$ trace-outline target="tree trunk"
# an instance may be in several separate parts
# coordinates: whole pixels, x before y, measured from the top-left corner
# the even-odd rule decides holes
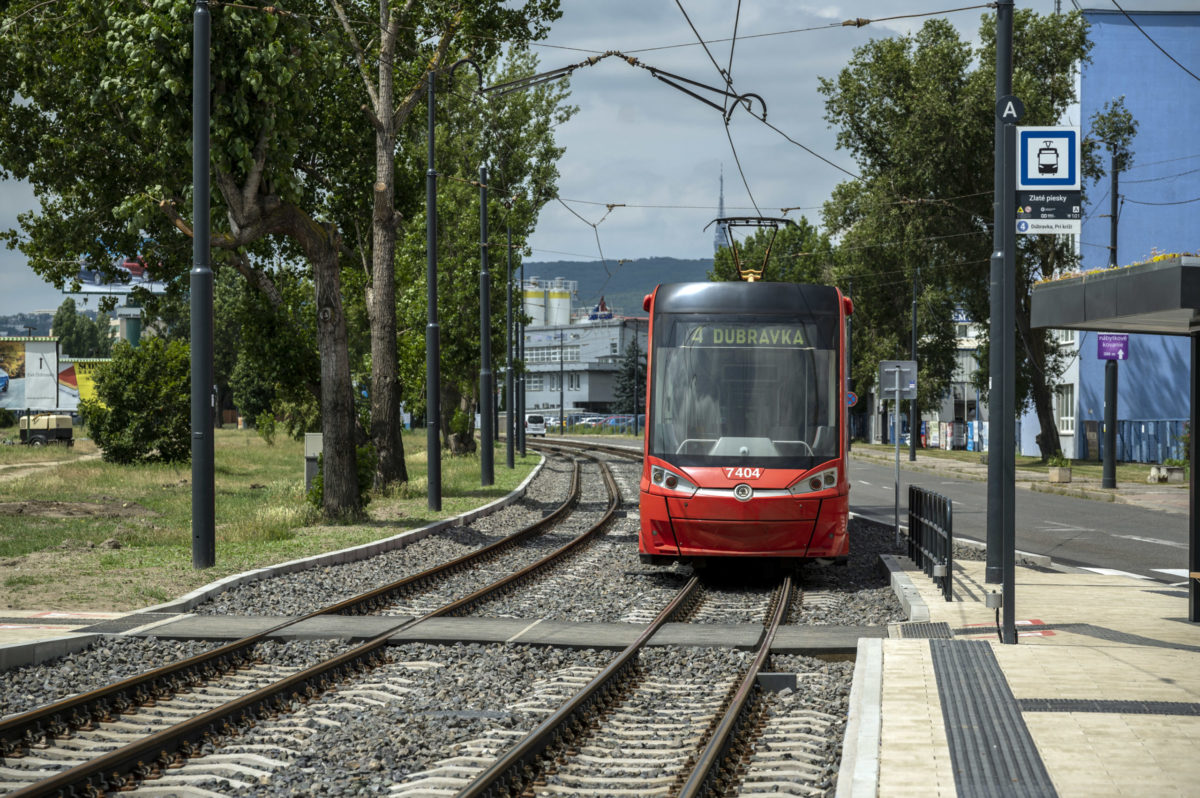
[[[1030,361],[1031,390],[1041,431],[1036,438],[1043,461],[1058,453],[1061,447],[1053,406],[1053,387],[1048,383],[1046,369],[1047,360],[1045,347],[1046,335],[1041,331],[1033,331],[1030,325],[1028,292],[1026,291],[1016,314],[1016,320],[1020,339],[1024,342],[1027,355]]]
[[[337,232],[327,229],[327,245],[319,252],[308,254],[313,267],[316,290],[318,343],[321,360],[321,411],[323,442],[323,513],[328,518],[356,517],[362,514],[356,469],[355,432],[352,388],[350,378],[347,331],[340,293],[340,279],[337,252]]]
[[[392,125],[390,64],[381,64],[380,116],[383,122],[376,134],[376,181],[373,194],[372,283],[368,295],[368,309],[371,326],[372,381],[370,397],[371,409],[371,437],[375,445],[378,459],[374,479],[374,488],[381,489],[392,483],[408,481],[401,430],[401,385],[399,380],[396,335],[395,280],[394,266],[396,231],[394,204],[394,163],[395,137]]]

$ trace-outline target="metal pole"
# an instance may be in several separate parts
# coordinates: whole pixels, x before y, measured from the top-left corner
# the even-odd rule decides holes
[[[193,78],[193,267],[190,276],[191,391],[192,469],[192,559],[194,568],[212,567],[215,563],[215,494],[214,435],[210,389],[214,382],[213,343],[213,274],[211,270],[210,222],[210,108],[211,18],[207,0],[197,0],[194,7]]]
[[[847,316],[845,324],[845,361],[844,365],[845,371],[844,389],[848,392],[853,392],[852,365],[852,316]],[[848,408],[844,408],[845,412],[846,425],[845,436],[846,452],[850,453],[852,444],[852,428],[851,415]],[[852,281],[850,281],[846,295],[852,299]]]
[[[1108,359],[1105,366],[1104,447],[1102,470],[1102,488],[1113,489],[1117,487],[1115,474],[1116,454],[1116,422],[1117,418],[1119,366],[1117,360]],[[1117,264],[1118,220],[1118,194],[1119,176],[1115,151],[1111,163],[1111,202],[1109,266],[1115,268]]]
[[[519,410],[518,417],[520,454],[523,459],[526,455],[526,432],[525,428],[526,396],[525,351],[525,326],[523,320],[518,325],[518,358],[522,364],[522,368],[519,378],[518,394]],[[522,259],[520,267],[520,283],[522,287],[522,319],[524,314],[524,264]]]
[[[1004,279],[1001,327],[1003,331],[1004,353],[1000,390],[1001,400],[999,411],[1002,428],[999,447],[1002,463],[1000,509],[1002,536],[1003,622],[1002,643],[1016,644],[1015,615],[1015,417],[1016,404],[1015,393],[1016,371],[1015,353],[1016,275],[1016,233],[1013,209],[1015,204],[1016,125],[1005,124],[1004,161],[1008,165],[1004,174],[1002,203],[1005,207],[1003,234]]]
[[[638,341],[638,323],[636,319],[634,321],[634,331],[633,342],[635,351],[633,385],[634,396],[633,397],[633,433],[635,437],[638,435],[638,417],[639,413],[638,400],[638,386],[640,366],[640,347]]]
[[[481,485],[486,487],[494,483],[494,450],[493,403],[494,399],[490,339],[490,283],[488,266],[487,189],[487,167],[481,164],[479,171],[480,179],[480,239],[481,261],[479,282],[480,286],[480,303],[481,365],[479,382],[480,388],[481,448]]]
[[[1004,172],[1014,167],[1004,161],[1004,128],[998,114],[994,131],[994,204],[993,251],[990,264],[989,391],[989,428],[988,487],[985,582],[993,584],[1002,582],[1002,517],[1000,511],[1002,501],[1003,463],[999,451],[1004,442],[1002,411],[997,400],[1003,373],[1005,337],[1011,337],[1013,331],[1001,326],[1005,260],[1003,229],[1010,214],[1013,198],[1003,195]],[[1013,0],[999,0],[997,5],[995,94],[997,100],[1012,93],[1012,30]]]
[[[440,329],[438,321],[437,293],[436,173],[434,164],[435,144],[435,73],[431,70],[427,76],[428,109],[427,114],[427,154],[428,158],[426,188],[427,238],[427,317],[426,340],[426,380],[427,482],[427,505],[430,510],[441,511],[440,384]]]
[[[514,444],[516,417],[514,410],[513,359],[513,330],[511,239],[511,219],[507,219],[506,224],[506,362],[505,387],[505,405],[507,421],[506,428],[506,464],[509,469],[515,468]]]
[[[909,415],[910,437],[908,459],[911,463],[916,460],[916,448],[918,432],[918,409],[917,402],[914,398],[910,400]],[[913,283],[911,347],[911,358],[915,363],[917,359],[917,296],[919,271],[914,277]]]
[[[900,367],[895,367],[895,384],[893,430],[895,451],[895,475],[894,486],[895,516],[894,521],[895,525],[896,545],[899,546],[901,541],[899,518],[900,472],[900,439],[899,435],[900,421]]]
[[[560,344],[559,356],[560,364],[560,410],[559,417],[560,435],[565,435],[565,383],[564,354],[564,342],[566,331],[565,329],[559,332]]]

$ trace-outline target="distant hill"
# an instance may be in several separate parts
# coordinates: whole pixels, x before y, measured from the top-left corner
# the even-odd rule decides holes
[[[559,277],[578,282],[578,296],[574,305],[588,307],[596,304],[603,294],[607,305],[625,315],[642,315],[642,299],[660,283],[707,281],[707,275],[712,267],[712,259],[684,259],[658,257],[631,260],[620,263],[615,260],[608,261],[607,270],[603,261],[560,261],[526,262],[524,266],[526,279],[535,276],[546,281]]]

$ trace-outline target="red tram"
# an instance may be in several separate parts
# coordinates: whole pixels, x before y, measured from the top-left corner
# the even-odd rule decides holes
[[[846,320],[853,304],[835,287],[789,283],[723,282],[660,285],[644,302],[650,315],[646,429],[640,493],[639,553],[643,563],[704,562],[712,558],[774,558],[794,560],[844,560],[849,555],[845,380]]]

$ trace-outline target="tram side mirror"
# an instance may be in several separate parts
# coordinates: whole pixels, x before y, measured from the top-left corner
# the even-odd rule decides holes
[[[849,297],[842,297],[843,306],[845,315],[849,316],[853,314],[853,300]]]
[[[644,297],[642,306],[644,311],[649,312],[651,304],[653,294],[648,294]]]

